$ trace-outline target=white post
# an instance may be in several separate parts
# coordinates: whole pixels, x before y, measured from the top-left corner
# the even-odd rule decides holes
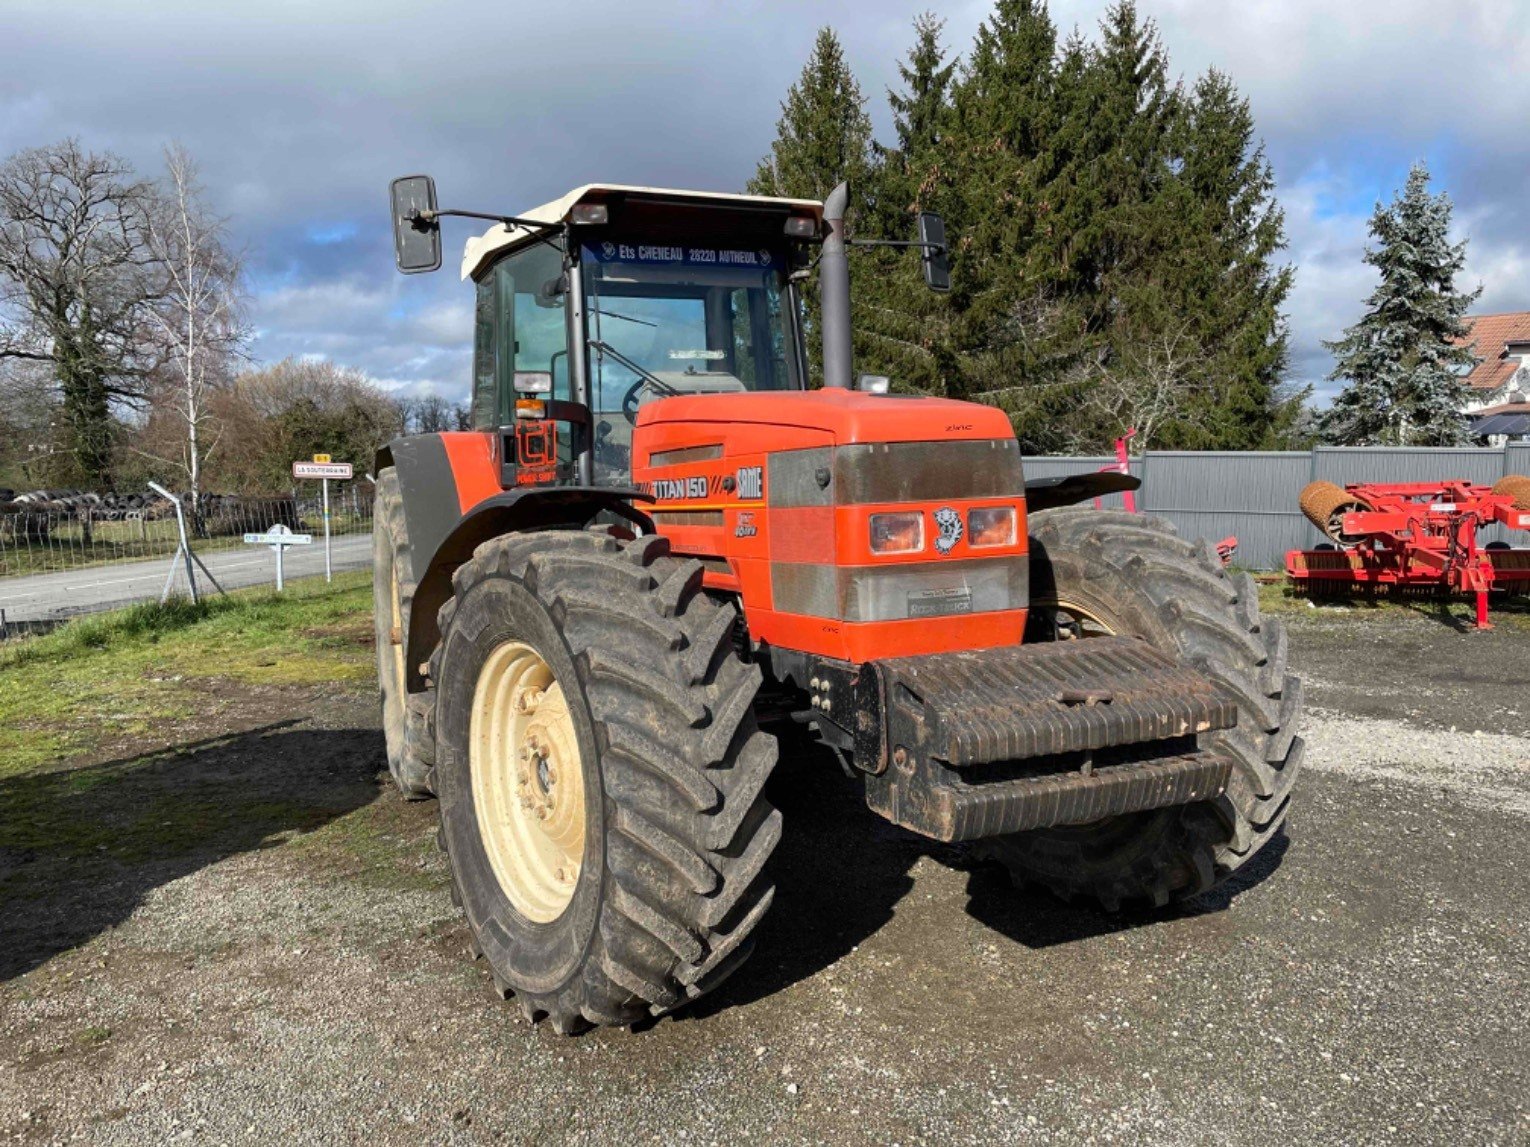
[[[327,583],[332,582],[330,537],[331,533],[330,518],[330,508],[328,486],[329,481],[326,477],[322,482],[322,511],[324,531],[325,559],[325,574]]]
[[[276,565],[276,589],[279,594],[284,590],[283,564],[283,559],[286,547],[285,545],[279,543],[274,545]]]

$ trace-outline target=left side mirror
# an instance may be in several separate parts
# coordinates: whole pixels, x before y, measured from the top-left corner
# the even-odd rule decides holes
[[[433,179],[425,174],[395,178],[390,187],[397,267],[402,273],[411,274],[437,270],[442,265],[439,223],[433,217],[437,204]]]
[[[924,277],[928,287],[939,292],[950,291],[950,276],[945,227],[941,216],[931,212],[923,212],[918,217],[919,240],[922,245],[921,250]]]

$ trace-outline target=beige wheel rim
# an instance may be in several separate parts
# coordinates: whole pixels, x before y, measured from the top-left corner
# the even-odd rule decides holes
[[[1050,611],[1054,616],[1054,626],[1057,630],[1057,640],[1073,640],[1097,636],[1116,636],[1115,627],[1097,612],[1079,603],[1065,599],[1034,600],[1029,604],[1032,610],[1039,608]],[[1055,621],[1066,616],[1073,624],[1073,632],[1065,634]]]
[[[585,805],[581,756],[566,697],[545,660],[528,644],[510,640],[497,647],[486,661],[475,688],[470,725],[470,771],[479,832],[499,884],[519,913],[536,923],[552,922],[568,907],[577,884],[585,841]]]

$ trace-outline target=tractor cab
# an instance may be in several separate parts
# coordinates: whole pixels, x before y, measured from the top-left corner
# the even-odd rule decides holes
[[[489,430],[516,425],[516,416],[541,408],[556,420],[560,484],[631,485],[633,434],[640,409],[663,397],[805,389],[807,372],[795,271],[807,263],[823,222],[818,202],[610,185],[589,185],[467,241],[461,276],[474,284],[476,296],[472,406],[474,427]]]

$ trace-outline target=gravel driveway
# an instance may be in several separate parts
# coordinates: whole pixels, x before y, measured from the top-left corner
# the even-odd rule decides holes
[[[708,1143],[1530,1143],[1530,891],[1523,874],[1530,814],[1530,630],[1520,621],[1488,634],[1460,633],[1425,615],[1319,611],[1292,616],[1293,655],[1308,684],[1310,752],[1288,836],[1236,883],[1174,914],[1109,916],[1008,887],[994,872],[878,821],[823,753],[787,742],[773,795],[786,817],[775,904],[753,961],[700,1009],[636,1033],[606,1030],[569,1040],[527,1025],[470,961],[433,837],[434,805],[402,803],[378,778],[382,748],[369,695],[308,688],[269,690],[245,707],[246,727],[149,762],[134,780],[259,810],[188,852],[44,868],[0,896],[0,1140]],[[90,770],[123,764],[81,764],[68,799],[88,799]]]

